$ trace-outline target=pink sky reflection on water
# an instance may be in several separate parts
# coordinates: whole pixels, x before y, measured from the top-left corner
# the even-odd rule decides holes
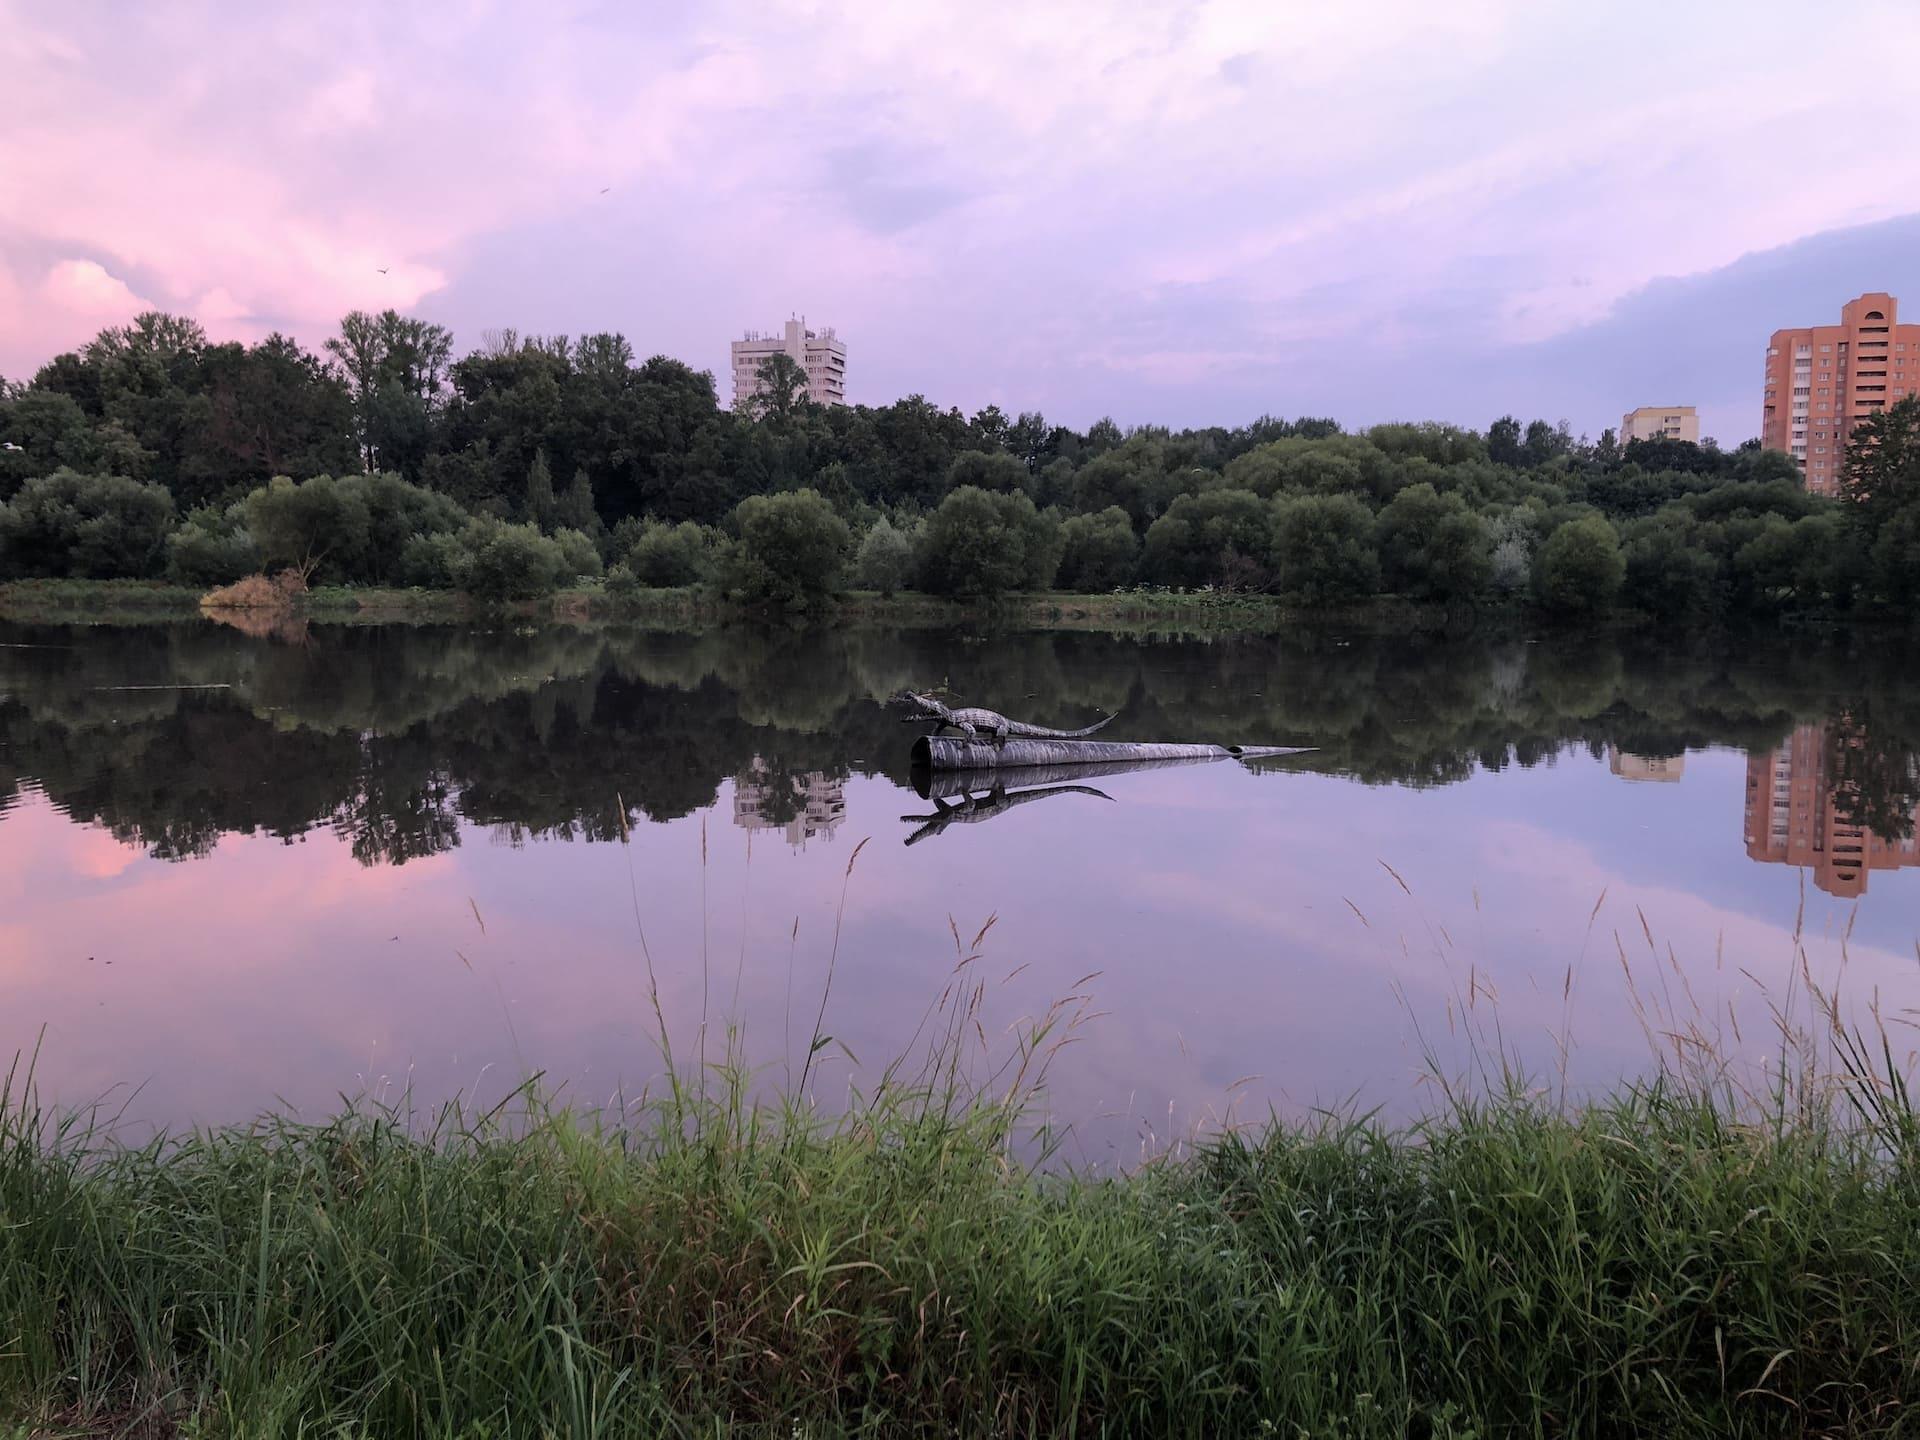
[[[1423,1108],[1421,1035],[1461,1066],[1463,1023],[1497,1035],[1544,1075],[1570,1018],[1572,1080],[1594,1087],[1645,1067],[1649,1047],[1627,998],[1622,956],[1647,997],[1732,1036],[1731,1002],[1747,1045],[1766,1045],[1763,986],[1783,988],[1803,894],[1797,871],[1749,862],[1739,838],[1745,756],[1724,750],[1692,755],[1681,786],[1626,785],[1583,754],[1427,791],[1365,785],[1307,773],[1256,776],[1232,764],[1100,779],[1114,803],[1065,794],[904,847],[902,817],[932,808],[882,778],[849,779],[844,824],[796,852],[776,833],[736,829],[728,787],[709,811],[635,829],[632,845],[537,840],[516,846],[471,827],[456,850],[397,866],[363,866],[325,829],[297,841],[227,835],[207,858],[166,863],[69,820],[33,790],[0,819],[0,1048],[39,1051],[41,1090],[64,1106],[103,1096],[138,1125],[238,1121],[280,1102],[317,1119],[347,1094],[411,1092],[423,1108],[459,1092],[492,1099],[533,1070],[584,1105],[638,1093],[660,1079],[635,902],[678,1053],[697,1048],[704,967],[711,1048],[732,1017],[771,1084],[802,1054],[822,994],[849,852],[870,835],[850,880],[825,1028],[871,1072],[904,1046],[955,967],[956,946],[997,916],[975,967],[989,985],[983,1028],[992,1046],[1083,978],[1100,1015],[1056,1061],[1047,1101],[1085,1159],[1122,1159],[1223,1117],[1355,1102],[1404,1114]],[[1920,1003],[1913,949],[1920,874],[1878,873],[1859,909],[1805,888],[1808,964],[1823,981],[1838,974],[1847,924],[1844,992],[1897,1011]],[[851,1067],[835,1047],[812,1088],[829,1102],[844,1093]]]

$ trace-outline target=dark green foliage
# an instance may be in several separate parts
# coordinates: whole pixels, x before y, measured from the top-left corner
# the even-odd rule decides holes
[[[598,548],[589,536],[577,529],[563,527],[556,530],[551,538],[558,547],[562,558],[561,581],[598,578],[602,575],[604,567]]]
[[[735,536],[725,559],[726,587],[743,601],[805,607],[820,604],[836,590],[852,539],[848,528],[828,501],[810,488],[776,495],[750,497],[737,507],[732,518]]]
[[[460,578],[461,586],[480,599],[498,601],[530,599],[552,592],[567,576],[567,558],[559,542],[543,535],[532,525],[477,519],[463,532],[462,545],[465,555]]]
[[[528,471],[525,496],[522,513],[526,521],[544,530],[550,530],[557,523],[558,507],[546,453],[543,449],[536,453]]]
[[[914,545],[912,537],[893,526],[883,515],[869,529],[859,545],[854,564],[854,577],[856,585],[877,591],[884,596],[891,595],[905,586],[912,577],[914,562]]]
[[[173,583],[208,588],[225,585],[261,570],[262,558],[245,526],[244,506],[238,504],[226,508],[202,507],[189,513],[167,539],[166,577]]]
[[[1275,502],[1273,555],[1283,593],[1307,605],[1335,605],[1351,603],[1374,593],[1379,586],[1379,567],[1374,540],[1374,518],[1365,505],[1352,497],[1304,495]]]
[[[340,477],[319,476],[297,484],[284,476],[249,494],[244,501],[245,523],[268,569],[314,565],[316,575],[331,582],[381,585],[401,582],[405,551],[416,537],[450,534],[465,527],[468,517],[453,500],[384,472]]]
[[[1182,430],[1099,421],[1082,432],[989,405],[970,418],[915,395],[878,407],[814,405],[795,366],[774,364],[768,396],[736,413],[721,409],[711,375],[660,355],[641,362],[619,334],[541,337],[504,330],[456,361],[447,331],[391,311],[348,314],[321,358],[276,335],[254,347],[211,344],[193,321],[150,312],[49,363],[28,384],[0,391],[0,496],[61,468],[161,484],[182,511],[225,507],[282,474],[297,482],[377,470],[445,497],[459,514],[379,514],[371,494],[364,525],[349,492],[308,497],[306,515],[282,514],[255,536],[266,564],[319,560],[321,579],[391,584],[409,543],[484,516],[586,533],[640,582],[712,573],[679,542],[609,540],[609,527],[647,522],[721,524],[745,498],[812,489],[856,530],[884,511],[902,529],[960,490],[1023,496],[1066,528],[1018,561],[963,575],[936,563],[928,581],[953,594],[1032,588],[1052,547],[1062,552],[1061,583],[1101,590],[1142,578],[1181,588],[1269,589],[1284,566],[1258,539],[1246,495],[1277,502],[1312,496],[1355,500],[1378,519],[1377,586],[1435,605],[1487,597],[1518,604],[1543,594],[1538,549],[1543,534],[1589,510],[1616,526],[1680,522],[1693,553],[1681,562],[1668,541],[1642,546],[1639,571],[1674,582],[1660,595],[1636,600],[1630,580],[1616,598],[1630,608],[1720,620],[1748,611],[1904,610],[1920,590],[1912,543],[1919,405],[1905,402],[1875,418],[1850,450],[1849,503],[1807,494],[1792,459],[1749,442],[1733,450],[1673,441],[1575,441],[1565,423],[1503,416],[1484,435],[1445,424],[1382,424],[1356,435],[1312,417]],[[1314,564],[1295,543],[1296,594],[1354,594],[1369,568],[1349,547]],[[204,533],[182,538],[182,574],[224,572],[238,550],[218,556]],[[751,563],[739,592],[788,589]],[[1106,517],[1117,511],[1146,548],[1133,554]],[[1325,512],[1308,510],[1289,535],[1325,533]],[[1538,535],[1507,524],[1522,511],[1539,519]],[[883,531],[874,558],[898,550]],[[1549,608],[1590,614],[1586,600]]]
[[[1186,588],[1209,585],[1248,590],[1265,590],[1273,584],[1273,513],[1270,505],[1249,490],[1217,489],[1194,495],[1182,495],[1147,529],[1141,560],[1142,577],[1151,583]]]
[[[1132,584],[1138,570],[1140,546],[1127,513],[1116,506],[1093,514],[1071,516],[1061,524],[1062,558],[1055,581],[1061,589],[1085,592],[1102,592]]]
[[[1009,454],[966,451],[956,457],[949,469],[947,478],[949,490],[970,485],[988,491],[1032,494],[1033,478],[1024,462]]]
[[[672,526],[659,521],[635,522],[621,522],[626,533],[624,546],[616,534],[616,551],[637,585],[656,588],[679,587],[700,584],[711,577],[721,541],[716,533],[690,520]]]
[[[1562,524],[1549,535],[1534,563],[1534,581],[1540,602],[1550,610],[1569,615],[1588,615],[1612,605],[1620,590],[1626,569],[1615,529],[1602,515],[1589,514]]]
[[[1378,515],[1377,535],[1382,561],[1383,579],[1388,588],[1419,598],[1451,601],[1470,598],[1488,586],[1491,578],[1491,533],[1488,526],[1456,495],[1440,496],[1431,484],[1424,481],[1401,490]]]
[[[933,594],[989,599],[1018,590],[1043,590],[1051,586],[1060,561],[1059,527],[1052,517],[1040,513],[1025,493],[996,493],[965,485],[950,492],[926,522],[919,543],[919,585]]]
[[[173,501],[163,488],[117,476],[85,475],[63,468],[25,482],[8,502],[0,507],[0,577],[146,578],[159,575],[166,564],[166,540],[174,520]]]

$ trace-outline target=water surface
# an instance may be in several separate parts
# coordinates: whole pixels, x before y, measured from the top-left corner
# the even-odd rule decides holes
[[[975,1043],[1004,1056],[1008,1027],[1072,995],[1089,1017],[1054,1063],[1045,1101],[1085,1158],[1126,1158],[1225,1116],[1357,1103],[1413,1112],[1429,1051],[1451,1070],[1471,1064],[1470,1035],[1578,1088],[1645,1069],[1651,1030],[1691,1030],[1731,1051],[1767,1043],[1766,1010],[1810,979],[1880,1003],[1902,1048],[1920,1004],[1919,675],[1912,649],[1887,635],[1836,633],[1679,644],[1659,637],[1156,639],[1098,634],[325,626],[260,639],[199,622],[155,627],[0,627],[0,1049],[38,1051],[41,1089],[67,1104],[105,1098],[134,1126],[241,1120],[276,1102],[319,1116],[345,1093],[494,1096],[530,1072],[592,1104],[658,1084],[647,956],[680,1054],[736,1025],[772,1082],[801,1063],[832,970],[813,1089],[829,1101],[913,1042],[957,967],[986,985]],[[895,688],[945,682],[971,702],[1063,726],[1118,709],[1112,737],[1316,745],[1295,762],[1168,767],[924,798],[906,762],[912,733],[879,703]]]

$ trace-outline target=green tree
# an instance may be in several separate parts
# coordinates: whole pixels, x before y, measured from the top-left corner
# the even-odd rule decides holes
[[[487,601],[510,601],[537,598],[556,589],[567,572],[567,559],[561,545],[530,524],[512,525],[489,519],[474,520],[462,537],[466,556],[460,569],[467,592]]]
[[[366,572],[371,522],[364,494],[330,476],[321,476],[299,483],[282,475],[250,493],[244,501],[245,523],[268,568],[310,567],[330,580],[354,580]]]
[[[544,531],[550,530],[558,521],[559,509],[552,484],[551,471],[544,448],[536,451],[527,475],[523,512],[525,520]]]
[[[736,507],[731,521],[736,537],[727,553],[727,588],[742,600],[800,607],[815,606],[830,597],[838,583],[851,537],[847,526],[826,499],[809,488],[780,494],[749,497]]]
[[[967,486],[1003,493],[1032,493],[1033,478],[1023,461],[1005,452],[988,453],[976,450],[963,452],[956,456],[948,470],[947,486],[949,490]]]
[[[1092,593],[1104,592],[1131,584],[1138,572],[1140,544],[1127,513],[1115,506],[1093,514],[1071,516],[1061,524],[1062,556],[1056,583],[1063,589]]]
[[[1288,596],[1307,605],[1336,605],[1360,600],[1378,591],[1379,566],[1374,539],[1374,517],[1364,504],[1353,497],[1308,495],[1276,500],[1274,515],[1274,554],[1282,588]]]
[[[1451,601],[1473,597],[1488,586],[1492,577],[1491,528],[1456,495],[1441,496],[1430,483],[1423,481],[1402,489],[1378,516],[1376,533],[1385,584],[1391,589],[1419,598]]]
[[[804,368],[789,355],[781,351],[765,358],[756,369],[754,393],[747,399],[748,414],[756,420],[785,424],[793,422],[809,405],[809,382]]]
[[[117,476],[82,475],[64,468],[27,481],[8,503],[0,506],[0,577],[145,578],[159,574],[165,562],[166,542],[175,515],[172,499],[163,488]]]
[[[909,537],[891,524],[887,517],[881,516],[869,529],[861,541],[854,564],[855,582],[862,587],[878,591],[884,596],[890,596],[907,584],[913,570],[913,543]]]
[[[1546,608],[1565,615],[1588,615],[1608,608],[1619,595],[1626,569],[1616,530],[1602,514],[1590,513],[1564,523],[1554,530],[1542,547],[1533,570],[1537,596]]]
[[[1498,464],[1514,467],[1522,465],[1526,458],[1522,443],[1520,423],[1510,414],[1501,417],[1490,426],[1487,438],[1487,450],[1489,459]]]
[[[1209,584],[1263,591],[1272,584],[1273,513],[1269,504],[1248,490],[1218,489],[1199,494],[1180,495],[1147,529],[1141,560],[1142,574],[1152,583],[1181,587]]]
[[[623,547],[623,562],[637,585],[652,588],[686,587],[702,583],[711,577],[719,538],[702,525],[688,520],[672,526],[658,521],[648,521],[638,526],[629,543]]]
[[[600,523],[595,505],[591,481],[585,469],[577,468],[566,491],[558,498],[554,512],[557,524],[590,534],[598,528]]]
[[[245,526],[244,503],[226,507],[200,507],[189,513],[167,539],[166,576],[173,583],[207,588],[231,583],[261,570],[261,556]]]
[[[1061,558],[1058,527],[1052,518],[1039,512],[1026,495],[989,492],[972,486],[963,486],[950,492],[925,523],[920,545],[919,570],[921,587],[934,594],[990,599],[1016,590],[1044,590],[1051,586]]]

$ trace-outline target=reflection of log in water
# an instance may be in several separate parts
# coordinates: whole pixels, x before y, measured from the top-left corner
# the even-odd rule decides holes
[[[933,770],[917,763],[910,774],[914,790],[924,798],[935,799],[963,796],[992,784],[1007,789],[1025,789],[1118,774],[1210,764],[1224,757],[1215,755],[1152,760],[1121,760],[1069,765],[1006,766],[994,770],[990,776],[962,770]]]
[[[1256,746],[1014,738],[1002,741],[933,735],[917,738],[912,749],[912,765],[936,770],[1002,771],[1017,768],[1070,766],[1085,774],[1081,767],[1106,763],[1197,759],[1204,760],[1269,758],[1303,753],[1312,747]]]
[[[935,814],[924,816],[901,816],[902,821],[908,823],[925,822],[903,842],[910,845],[940,833],[953,823],[976,823],[992,818],[1029,801],[1065,794],[1080,794],[1107,800],[1113,798],[1093,787],[1075,784],[1061,784],[1010,792],[997,776],[987,792],[977,798],[957,785],[932,798],[936,807]],[[959,804],[947,804],[945,796],[956,793],[963,797]]]

